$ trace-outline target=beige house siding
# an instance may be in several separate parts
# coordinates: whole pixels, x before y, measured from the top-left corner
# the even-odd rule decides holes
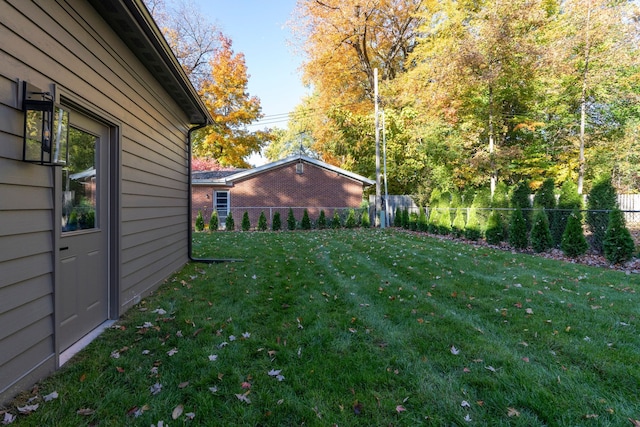
[[[47,90],[55,83],[58,102],[65,108],[81,108],[82,112],[103,119],[115,133],[114,144],[116,209],[110,211],[117,234],[112,238],[117,248],[112,273],[116,272],[112,317],[116,317],[150,291],[188,260],[188,164],[186,139],[191,119],[92,6],[85,0],[40,1],[15,0],[0,0],[0,151],[0,326],[0,402],[19,388],[57,367],[54,315],[55,264],[57,259],[56,236],[58,232],[54,194],[55,168],[21,163],[23,122],[18,78]]]

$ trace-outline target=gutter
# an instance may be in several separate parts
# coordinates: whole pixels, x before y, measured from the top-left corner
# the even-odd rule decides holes
[[[203,123],[190,128],[187,134],[188,158],[188,210],[187,214],[188,218],[188,254],[189,260],[193,262],[209,264],[231,262],[243,262],[243,259],[228,259],[206,258],[195,258],[192,253],[193,246],[192,241],[193,232],[192,227],[192,159],[192,145],[191,140],[192,136],[192,132],[206,127],[210,123]]]

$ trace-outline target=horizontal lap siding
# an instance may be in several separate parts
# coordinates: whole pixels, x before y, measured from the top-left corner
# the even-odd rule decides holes
[[[19,161],[22,154],[22,115],[18,98],[18,77],[46,90],[55,82],[58,94],[112,123],[119,131],[119,176],[120,234],[117,238],[120,248],[119,304],[123,312],[137,297],[151,290],[187,261],[187,196],[188,192],[186,134],[189,125],[187,117],[149,72],[87,2],[80,0],[52,1],[0,0],[0,103],[0,325],[12,324],[12,334],[0,336],[0,348],[20,340],[20,346],[0,360],[0,400],[5,392],[20,382],[55,367],[53,339],[53,168],[25,164]]]

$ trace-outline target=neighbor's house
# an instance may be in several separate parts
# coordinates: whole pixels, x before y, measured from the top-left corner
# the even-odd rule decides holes
[[[212,120],[141,0],[0,0],[0,403],[59,367],[78,344],[115,319],[188,261],[189,209],[189,132],[194,124],[206,124]]]
[[[297,221],[301,220],[305,208],[311,217],[316,220],[321,209],[329,218],[335,210],[360,207],[363,201],[363,192],[369,186],[374,185],[375,181],[304,155],[294,155],[284,159],[251,169],[232,171],[194,172],[192,180],[192,217],[195,218],[199,210],[207,222],[210,217],[212,210],[216,208],[219,218],[219,226],[223,227],[227,214],[231,212],[238,229],[244,212],[248,212],[252,229],[257,226],[260,213],[264,212],[270,225],[274,212],[279,211],[283,227],[285,227],[289,208],[293,208]]]

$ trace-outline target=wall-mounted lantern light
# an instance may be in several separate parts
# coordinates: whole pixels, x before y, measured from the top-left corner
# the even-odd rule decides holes
[[[54,120],[55,104],[55,98],[52,93],[42,91],[27,82],[23,82],[24,139],[23,148],[23,161],[45,165],[64,166],[67,162],[68,152],[67,148],[68,139],[66,133],[66,123],[63,123],[62,117],[58,120]]]

